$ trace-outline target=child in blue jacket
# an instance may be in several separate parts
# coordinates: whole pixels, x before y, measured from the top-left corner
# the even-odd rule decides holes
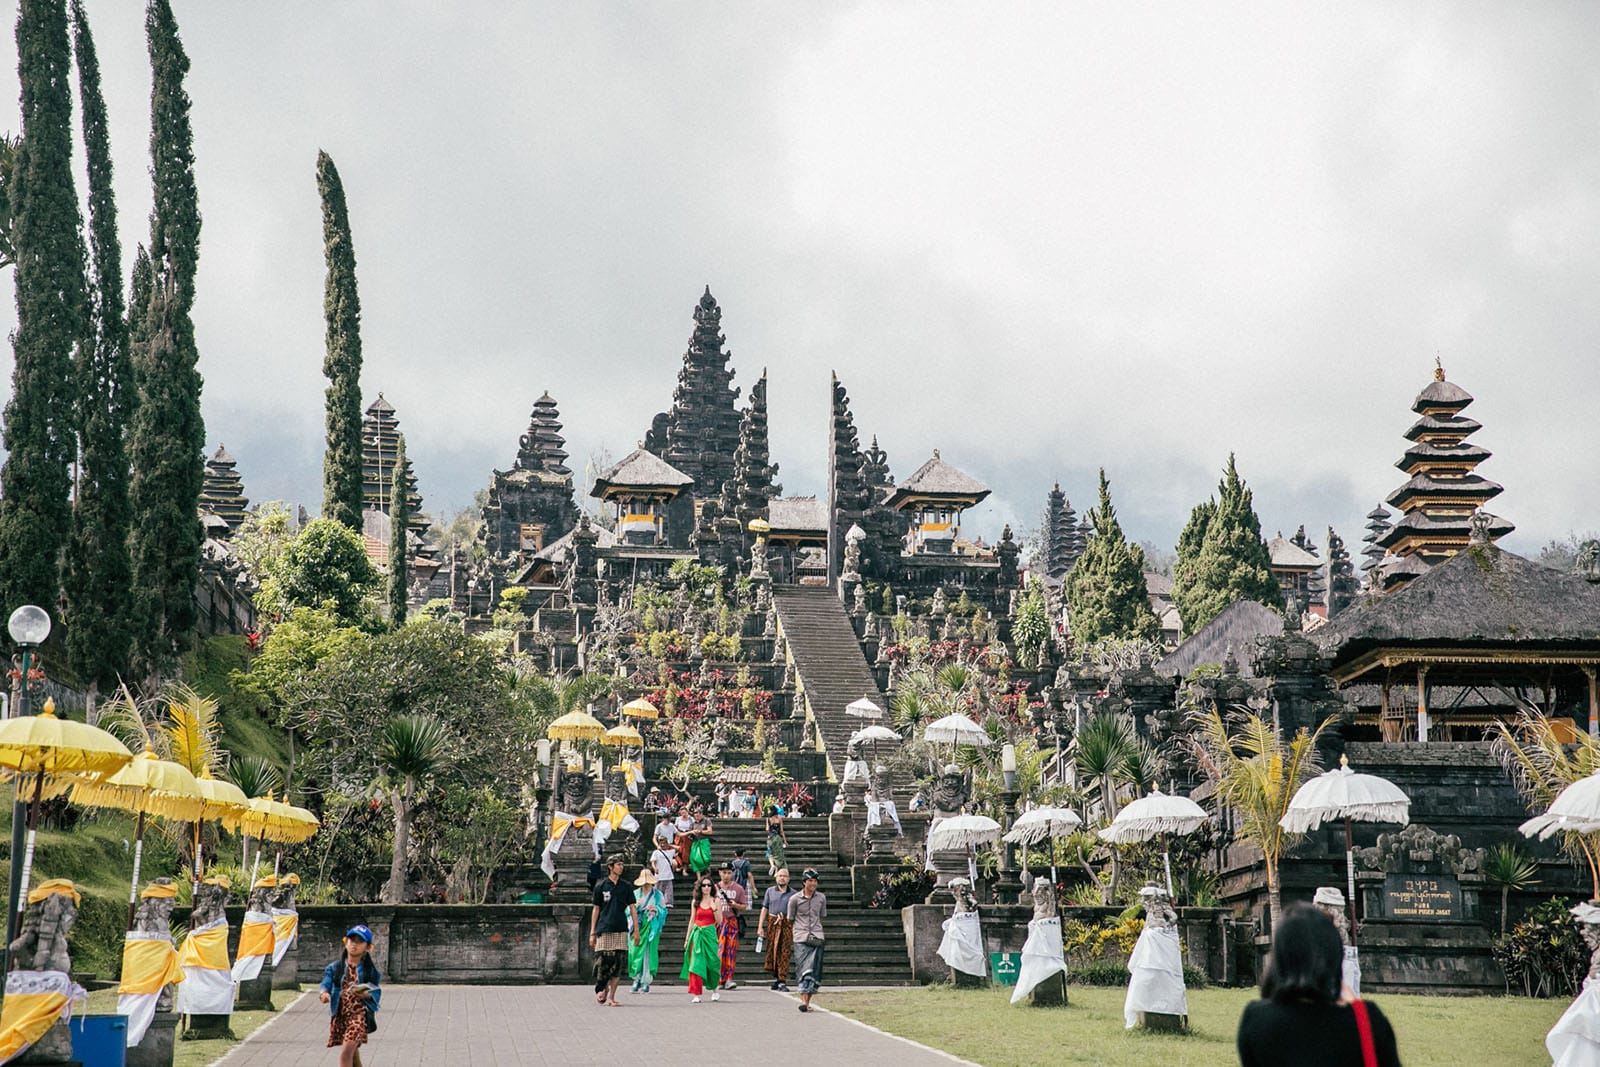
[[[368,955],[374,935],[366,924],[359,924],[346,931],[341,959],[326,966],[319,1000],[330,1005],[330,1034],[327,1047],[340,1047],[340,1067],[362,1067],[359,1049],[376,1028],[375,1014],[378,1009],[381,995],[379,970]]]

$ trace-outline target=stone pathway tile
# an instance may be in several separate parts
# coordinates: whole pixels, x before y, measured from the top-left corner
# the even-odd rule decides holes
[[[659,987],[649,995],[630,995],[625,986],[618,992],[623,1008],[601,1008],[586,986],[393,986],[385,988],[378,1029],[362,1053],[366,1067],[530,1067],[641,1063],[659,1067],[723,1060],[728,1049],[739,1049],[738,1060],[759,1047],[772,1050],[771,1061],[818,1064],[861,1063],[879,1067],[965,1063],[826,1012],[799,1013],[796,999],[755,987],[724,993],[722,1001],[692,1004],[686,992]],[[337,1050],[327,1049],[328,1013],[313,991],[220,1060],[223,1067],[314,1067],[337,1064]],[[826,1007],[826,990],[815,1003]]]

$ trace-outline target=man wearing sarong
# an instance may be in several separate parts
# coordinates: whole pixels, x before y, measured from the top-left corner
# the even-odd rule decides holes
[[[719,883],[715,888],[719,904],[718,939],[720,970],[719,989],[733,990],[738,987],[734,979],[740,941],[739,932],[740,916],[749,909],[749,896],[746,888],[734,881],[732,864],[724,860],[719,869]]]
[[[782,992],[789,991],[786,983],[793,947],[792,927],[788,919],[787,908],[788,901],[795,891],[790,885],[790,876],[786,867],[776,871],[775,882],[764,894],[759,919],[758,934],[765,942],[764,967],[774,978],[770,988]]]
[[[826,942],[822,922],[826,915],[826,895],[818,891],[818,874],[813,868],[804,870],[802,891],[791,896],[787,908],[795,945],[795,960],[800,997],[799,1012],[810,1012],[812,999],[822,983],[823,963]]]

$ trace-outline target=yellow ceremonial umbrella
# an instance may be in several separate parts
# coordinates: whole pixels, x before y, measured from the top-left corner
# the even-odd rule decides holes
[[[546,735],[550,740],[571,741],[586,741],[599,739],[605,735],[606,727],[596,718],[584,711],[579,710],[568,713],[553,721],[547,729]]]
[[[191,821],[200,817],[205,809],[205,800],[194,776],[183,765],[160,759],[148,748],[114,774],[106,778],[82,780],[73,786],[72,801],[86,806],[114,808],[137,813],[132,886],[130,893],[127,927],[131,931],[136,905],[142,859],[142,840],[147,815],[155,815],[175,820]]]
[[[33,794],[27,817],[27,837],[21,877],[22,894],[27,894],[34,852],[37,819],[45,778],[66,775],[110,775],[132,759],[132,753],[110,733],[88,724],[56,717],[54,699],[47,699],[41,713],[35,716],[19,716],[0,722],[0,767],[32,777]],[[14,916],[7,916],[9,929]]]
[[[645,719],[657,719],[660,714],[659,709],[647,699],[641,697],[625,704],[621,710],[621,714],[626,717]]]
[[[614,747],[637,746],[643,746],[644,739],[638,730],[628,724],[623,724],[606,731],[600,740],[603,745]]]
[[[304,841],[315,834],[321,823],[312,812],[272,799],[270,792],[266,797],[250,799],[248,809],[240,818],[239,828],[247,836],[282,844]],[[253,885],[259,864],[259,849],[251,878]]]
[[[200,835],[202,821],[218,819],[226,829],[234,830],[249,807],[249,799],[241,789],[232,783],[214,778],[208,766],[203,766],[199,774],[195,776],[197,788],[203,799],[202,814],[194,820],[194,857],[193,876],[197,884],[202,874],[202,861]]]

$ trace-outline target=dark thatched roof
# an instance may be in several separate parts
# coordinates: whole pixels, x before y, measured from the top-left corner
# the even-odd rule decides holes
[[[1222,664],[1231,648],[1239,665],[1241,675],[1249,676],[1250,650],[1256,637],[1279,635],[1284,629],[1284,617],[1280,612],[1253,600],[1242,599],[1230,605],[1193,635],[1185,640],[1170,654],[1155,665],[1154,670],[1164,676],[1185,676],[1202,664]]]
[[[948,497],[967,500],[974,504],[990,495],[990,489],[976,479],[945,462],[936,449],[933,456],[887,495],[885,502],[889,507],[899,507],[908,501],[928,497]]]
[[[1350,609],[1316,632],[1313,638],[1338,662],[1373,647],[1393,644],[1523,646],[1537,645],[1584,646],[1600,650],[1600,586],[1577,575],[1544,566],[1493,545],[1474,545],[1427,571],[1393,593]]]
[[[693,478],[677,469],[647,450],[640,447],[598,477],[591,491],[591,496],[602,497],[608,489],[657,489],[674,492],[693,484]]]

